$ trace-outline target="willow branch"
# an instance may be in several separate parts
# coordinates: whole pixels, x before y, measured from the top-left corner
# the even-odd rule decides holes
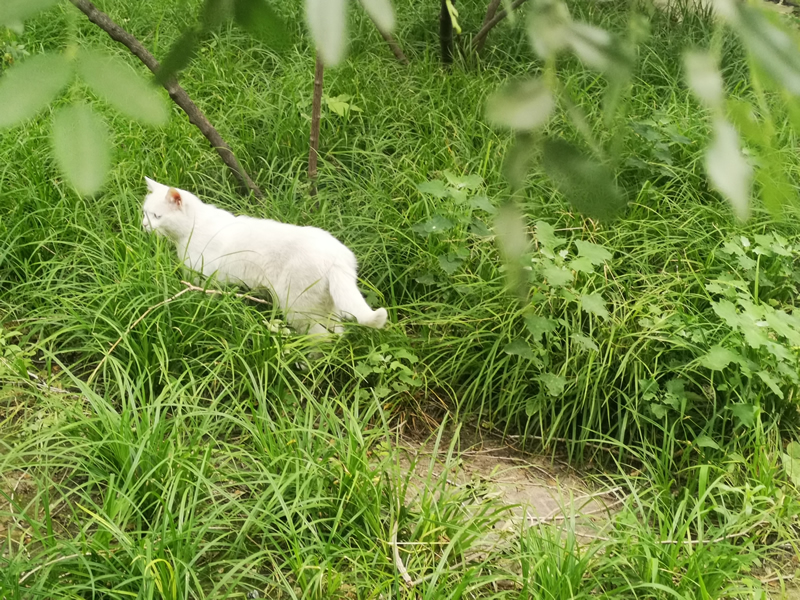
[[[484,24],[479,32],[477,33],[472,42],[472,46],[473,50],[478,50],[482,47],[489,32],[508,15],[508,11],[502,10],[496,14],[493,18]],[[527,0],[515,0],[510,7],[512,11],[522,5]]]
[[[186,92],[177,82],[176,78],[170,78],[163,85],[170,97],[184,112],[188,117],[190,122],[197,127],[217,152],[222,160],[230,169],[239,181],[243,188],[251,191],[259,198],[263,198],[263,194],[238,161],[230,147],[200,109],[194,103]],[[89,20],[103,30],[114,40],[122,44],[148,68],[154,74],[159,70],[159,64],[155,57],[131,34],[115,23],[109,16],[98,9],[88,0],[70,0]]]

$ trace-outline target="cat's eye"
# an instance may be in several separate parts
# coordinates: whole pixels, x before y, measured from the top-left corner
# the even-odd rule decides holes
[[[151,213],[154,218],[156,219],[160,219],[161,217],[161,215],[158,215],[154,213]]]

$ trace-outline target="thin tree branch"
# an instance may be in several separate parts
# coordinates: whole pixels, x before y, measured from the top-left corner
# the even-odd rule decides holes
[[[494,18],[502,0],[491,0],[489,5],[483,22],[481,26],[481,30]],[[486,36],[484,36],[480,42],[474,46],[475,51],[481,52],[485,42]]]
[[[316,186],[320,127],[322,92],[323,88],[324,66],[319,53],[317,53],[316,60],[313,92],[312,113],[308,167],[308,176],[311,183],[311,195],[316,195]]]
[[[453,26],[452,18],[447,6],[447,0],[441,0],[440,20],[439,35],[440,39],[441,59],[443,64],[448,66],[452,64],[453,60],[454,45]]]
[[[493,28],[506,17],[508,13],[506,10],[502,10],[495,15],[489,22],[485,23],[473,39],[472,44],[473,50],[478,50],[483,47],[486,38],[491,29]],[[511,5],[511,10],[514,10],[523,4],[527,0],[515,0]]]
[[[392,35],[391,33],[384,31],[370,15],[370,19],[372,20],[380,34],[386,42],[394,55],[399,62],[404,65],[408,65],[409,61],[402,50],[399,44]]]
[[[186,92],[173,77],[163,84],[172,100],[183,110],[188,117],[190,122],[196,126],[206,138],[217,152],[222,160],[231,170],[244,188],[251,191],[259,198],[263,198],[263,193],[247,173],[237,159],[229,146],[203,113],[194,103]],[[127,47],[149,70],[155,74],[159,67],[158,61],[136,38],[114,22],[109,16],[98,9],[88,0],[71,0],[69,1],[85,14],[89,20],[108,34],[111,38]]]

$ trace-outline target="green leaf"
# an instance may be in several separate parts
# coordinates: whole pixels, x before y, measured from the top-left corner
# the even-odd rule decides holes
[[[741,319],[737,312],[734,304],[727,300],[722,300],[718,302],[712,302],[712,308],[717,315],[730,327],[737,330],[741,322]]]
[[[343,94],[335,97],[330,97],[324,94],[323,99],[327,107],[333,112],[339,116],[344,117],[351,111],[358,112],[363,112],[362,109],[355,105],[350,103],[351,96],[347,94]]]
[[[536,237],[540,245],[554,253],[557,248],[566,243],[566,239],[558,236],[555,232],[555,228],[550,224],[545,221],[540,221],[535,222],[536,230]]]
[[[449,195],[449,191],[443,181],[438,179],[423,182],[416,185],[417,190],[424,194],[429,194],[439,198],[444,198]]]
[[[667,416],[668,412],[668,408],[663,405],[655,403],[650,403],[650,409],[654,416],[658,419],[662,419]]]
[[[533,336],[534,341],[539,342],[544,334],[552,332],[556,330],[556,323],[551,319],[537,315],[527,315],[525,318],[525,325],[528,330]]]
[[[474,209],[481,210],[487,213],[491,214],[495,214],[497,211],[497,209],[490,201],[485,195],[477,195],[469,200],[469,206]]]
[[[789,478],[796,487],[800,488],[800,444],[797,442],[791,442],[787,445],[785,453],[781,453],[781,457],[784,470]]]
[[[748,428],[753,426],[757,408],[751,404],[743,403],[741,404],[735,404],[730,407],[731,411],[740,424]]]
[[[204,32],[210,32],[216,30],[230,15],[230,5],[228,1],[224,0],[205,0],[201,9],[200,20],[200,24]]]
[[[34,116],[56,98],[59,93],[70,81],[72,73],[71,63],[63,55],[46,53],[31,57],[9,68],[0,79],[0,129],[14,126]]]
[[[484,222],[476,218],[474,218],[471,223],[469,228],[469,232],[473,235],[481,237],[492,237],[493,233]]]
[[[445,170],[444,175],[452,187],[459,189],[476,190],[483,184],[483,180],[479,175],[473,174],[462,176],[458,176],[449,170]]]
[[[503,350],[506,354],[518,356],[531,360],[536,359],[532,349],[524,340],[517,338],[505,346]]]
[[[594,272],[593,264],[588,258],[584,257],[578,257],[569,262],[568,266],[572,270],[589,274]]]
[[[504,159],[502,168],[503,174],[509,182],[512,189],[518,189],[522,187],[528,172],[533,164],[535,155],[536,147],[533,136],[525,132],[519,132],[516,136]]]
[[[529,11],[529,22],[528,31],[531,43],[537,55],[544,59],[552,57],[568,46],[570,34],[571,16],[567,7],[564,3],[558,0],[538,0],[534,5],[533,9]]]
[[[454,273],[460,268],[465,259],[449,254],[447,255],[440,255],[438,259],[440,266],[448,275],[452,275]]]
[[[193,30],[186,30],[173,45],[167,56],[160,65],[155,75],[155,79],[159,84],[163,85],[189,64],[197,52],[199,43],[199,35]]]
[[[586,312],[606,320],[610,318],[609,312],[606,308],[606,302],[599,293],[593,293],[588,295],[581,295],[579,299],[582,309]]]
[[[767,372],[762,370],[756,373],[763,382],[769,387],[771,391],[781,399],[785,398],[783,392],[780,388],[777,381]]]
[[[626,201],[614,181],[613,174],[607,167],[584,155],[575,147],[563,140],[547,140],[544,145],[543,166],[545,171],[568,201],[579,211],[587,217],[599,219],[611,219],[617,216],[625,206]]]
[[[747,48],[763,70],[768,74],[779,84],[796,96],[800,95],[800,56],[796,42],[790,33],[774,24],[758,9],[743,4],[736,6],[739,14],[734,24],[737,31],[744,41]]]
[[[429,234],[436,233],[440,233],[448,230],[453,227],[453,223],[445,217],[437,214],[427,221],[413,226],[411,229],[423,237],[427,237]]]
[[[163,125],[167,122],[169,115],[168,107],[156,88],[140,76],[122,59],[94,51],[84,51],[79,55],[78,72],[86,84],[99,96],[104,99],[125,115],[133,119],[149,125],[158,126]]]
[[[577,343],[585,349],[595,351],[599,351],[599,348],[595,342],[590,338],[582,334],[577,333],[570,335],[570,339]]]
[[[498,246],[506,268],[506,274],[509,286],[520,298],[524,298],[527,292],[525,286],[526,275],[522,267],[522,258],[528,252],[529,241],[523,216],[515,204],[507,203],[500,208],[494,222],[494,229]]]
[[[700,435],[695,439],[695,444],[700,447],[707,448],[720,449],[720,447],[714,440],[709,437],[705,435]]]
[[[380,31],[387,33],[391,33],[395,27],[395,18],[393,9],[389,0],[359,0],[363,7]]]
[[[611,260],[614,256],[604,246],[593,243],[580,240],[576,240],[575,244],[578,249],[578,255],[587,258],[594,265],[599,265]]]
[[[624,79],[628,77],[632,68],[633,58],[630,53],[625,51],[625,48],[615,41],[611,34],[600,28],[580,22],[572,22],[568,29],[568,43],[573,52],[585,65],[620,79]]]
[[[573,276],[569,270],[550,264],[542,269],[542,274],[545,278],[550,286],[555,287],[562,287],[572,282]]]
[[[538,379],[546,388],[549,395],[556,397],[562,395],[564,389],[568,381],[562,376],[547,372],[540,374]]]
[[[234,11],[234,18],[237,24],[243,29],[275,50],[288,47],[289,43],[288,27],[269,4],[263,0],[235,0]]]
[[[689,51],[684,56],[684,66],[687,82],[692,92],[707,106],[711,108],[721,108],[724,99],[723,81],[717,65],[717,61],[711,53],[704,51]]]
[[[306,18],[312,38],[323,61],[328,66],[336,66],[344,57],[346,52],[347,38],[347,27],[346,0],[306,0],[305,5]]]
[[[729,203],[740,220],[745,220],[749,215],[749,208],[753,169],[741,153],[738,134],[731,124],[721,117],[716,117],[713,123],[713,136],[712,141],[706,151],[705,164],[710,183]]]
[[[551,92],[541,79],[531,79],[507,84],[491,95],[487,100],[486,115],[487,120],[497,126],[525,130],[532,130],[543,126],[548,120],[555,106],[555,102]]]
[[[0,3],[0,26],[7,26],[19,24],[34,16],[39,12],[55,4],[57,0],[3,0]]]
[[[700,359],[700,364],[708,369],[720,371],[726,368],[732,362],[738,363],[743,359],[740,355],[726,348],[717,345],[712,347],[707,354]]]
[[[78,104],[57,110],[53,122],[53,148],[56,161],[66,177],[81,195],[91,195],[99,191],[104,182],[110,166],[110,147],[108,130],[102,120],[88,105]]]

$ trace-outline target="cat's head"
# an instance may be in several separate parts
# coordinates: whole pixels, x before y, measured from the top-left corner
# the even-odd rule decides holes
[[[164,185],[145,177],[148,191],[144,201],[142,226],[146,232],[153,232],[171,238],[177,238],[181,236],[187,226],[189,206],[191,202],[191,196],[188,192]]]

